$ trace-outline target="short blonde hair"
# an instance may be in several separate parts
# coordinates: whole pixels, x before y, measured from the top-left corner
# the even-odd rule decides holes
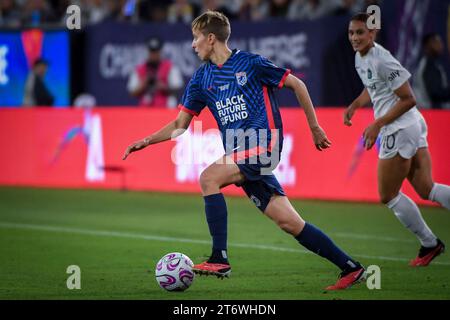
[[[209,10],[204,13],[196,18],[194,20],[191,25],[192,30],[198,30],[206,36],[210,33],[214,34],[218,40],[222,42],[226,42],[229,38],[231,32],[231,28],[229,20],[223,13],[216,11],[211,11]]]

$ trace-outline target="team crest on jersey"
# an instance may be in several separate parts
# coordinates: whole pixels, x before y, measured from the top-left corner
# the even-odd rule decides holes
[[[235,74],[237,81],[240,86],[244,86],[247,82],[247,77],[246,72],[239,72]]]

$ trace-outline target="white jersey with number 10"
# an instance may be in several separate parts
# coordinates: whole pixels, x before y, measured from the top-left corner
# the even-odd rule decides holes
[[[399,98],[394,92],[410,78],[411,74],[393,57],[391,53],[380,45],[375,42],[375,46],[371,48],[365,56],[361,56],[359,52],[356,53],[355,60],[355,66],[359,76],[367,89],[373,104],[375,119],[381,117],[394,107]],[[415,123],[420,120],[422,116],[415,106],[401,116],[389,124],[383,127],[381,131],[382,135],[388,135],[400,129],[405,128]]]

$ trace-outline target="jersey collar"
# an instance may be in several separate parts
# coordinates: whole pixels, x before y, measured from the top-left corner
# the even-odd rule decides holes
[[[371,47],[366,54],[367,55],[362,56],[358,51],[358,53],[361,59],[365,59],[373,54],[373,53],[375,49],[375,48],[379,46],[376,42],[374,42],[374,46]]]
[[[233,59],[236,54],[237,53],[241,50],[235,49],[233,49],[229,58],[222,64],[220,64],[216,65],[210,61],[209,62],[211,65],[216,66],[220,69],[226,64]]]

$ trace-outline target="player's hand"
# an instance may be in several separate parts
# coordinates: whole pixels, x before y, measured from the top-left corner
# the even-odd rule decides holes
[[[381,127],[375,122],[374,122],[368,126],[364,131],[363,136],[364,142],[364,146],[366,150],[370,150],[373,146],[375,143],[380,131]]]
[[[347,126],[352,126],[352,122],[351,120],[355,112],[355,109],[351,106],[349,106],[344,112],[343,116],[344,124]]]
[[[331,146],[331,142],[330,142],[322,128],[319,125],[318,127],[314,127],[312,130],[312,132],[314,143],[316,147],[319,151],[323,151],[322,150],[330,147]]]
[[[128,146],[122,158],[122,160],[125,160],[128,156],[130,154],[136,151],[138,151],[148,146],[149,144],[149,140],[147,139],[142,139]]]

